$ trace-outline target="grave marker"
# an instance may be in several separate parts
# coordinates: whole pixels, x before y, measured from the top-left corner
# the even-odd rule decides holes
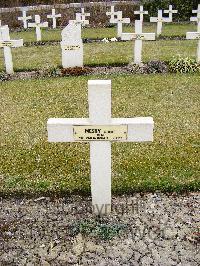
[[[90,16],[90,13],[86,13],[84,12],[84,8],[81,8],[81,19],[84,21],[87,19],[85,18]]]
[[[192,22],[198,22],[198,17],[200,14],[200,5],[199,3],[197,10],[192,10],[192,13],[195,14],[196,12],[197,16],[195,17],[191,17],[190,20]]]
[[[169,13],[169,18],[171,23],[173,20],[173,14],[178,13],[178,10],[173,10],[173,6],[171,5],[169,5],[169,9],[168,10],[164,10],[164,13]]]
[[[89,24],[89,20],[82,19],[82,17],[81,13],[76,13],[76,19],[74,20],[69,20],[69,24],[73,24],[78,25],[81,27],[81,26],[85,26]]]
[[[118,12],[114,10],[114,6],[111,6],[111,11],[110,12],[106,12],[106,15],[109,16],[110,16],[110,20],[114,20],[115,19],[115,15],[116,17],[118,13],[116,13]]]
[[[22,47],[23,45],[23,39],[15,40],[11,40],[10,38],[9,29],[7,25],[5,26],[0,27],[0,48],[3,48],[4,50],[4,58],[6,70],[7,75],[8,74],[12,74],[14,73],[13,66],[12,53],[11,48]]]
[[[55,9],[52,9],[52,14],[51,15],[47,15],[47,18],[49,18],[53,20],[53,28],[55,29],[57,25],[57,18],[60,18],[61,16],[61,14],[58,14],[56,15]]]
[[[167,18],[163,17],[162,10],[158,10],[158,17],[150,17],[150,22],[156,22],[157,24],[157,36],[159,36],[162,32],[162,26],[163,22],[171,22],[169,18]]]
[[[149,117],[125,118],[111,118],[111,80],[88,80],[88,87],[89,118],[50,118],[47,123],[48,137],[48,142],[90,142],[91,187],[93,211],[96,214],[108,214],[111,210],[111,142],[144,142],[153,141],[153,129],[154,125],[153,118]]]
[[[69,24],[63,29],[62,34],[61,48],[62,50],[62,64],[63,68],[76,67],[82,67],[83,65],[83,43],[81,37],[81,29],[80,25],[73,24]]]
[[[33,23],[28,23],[28,27],[35,27],[36,29],[36,35],[37,41],[41,41],[41,28],[49,27],[48,26],[48,22],[45,22],[41,23],[41,20],[39,15],[35,15],[35,22]]]
[[[145,17],[143,16],[148,14],[148,11],[144,11],[143,6],[140,6],[140,10],[138,11],[134,11],[134,14],[138,15],[139,13],[140,17],[140,19],[142,22],[144,18]]]
[[[23,23],[24,29],[27,29],[28,25],[27,21],[33,18],[31,17],[33,16],[26,16],[26,10],[23,10],[22,13],[22,17],[18,17],[19,22],[20,20],[24,22]]]
[[[134,55],[134,63],[137,64],[141,64],[142,60],[142,42],[148,40],[155,40],[155,33],[143,33],[142,30],[142,21],[140,20],[136,20],[135,23],[135,33],[122,33],[122,37],[120,38],[123,40],[135,40]]]
[[[120,38],[122,34],[122,27],[123,23],[129,24],[130,22],[130,18],[122,18],[122,11],[118,11],[117,14],[117,18],[111,19],[110,18],[110,23],[117,24],[117,37],[119,37]]]
[[[194,40],[198,40],[197,51],[197,62],[200,63],[200,13],[198,13],[197,22],[198,23],[197,28],[197,32],[187,32],[186,37],[186,39]]]

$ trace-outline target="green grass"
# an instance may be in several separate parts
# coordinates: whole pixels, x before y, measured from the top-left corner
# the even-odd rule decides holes
[[[61,66],[61,49],[59,45],[55,46],[44,46],[28,47],[24,47],[13,49],[13,58],[15,71],[30,70],[47,68],[51,68]],[[84,44],[84,65],[105,65],[122,64],[126,64],[130,63],[133,59],[133,42],[123,42],[119,43],[98,43]],[[168,61],[175,56],[181,55],[183,58],[188,56],[196,59],[197,41],[187,40],[163,40],[159,41],[143,42],[143,61],[146,62],[152,60],[161,60]],[[4,71],[4,62],[3,53],[4,52],[0,51],[0,71]]]
[[[61,193],[90,193],[89,144],[67,143],[53,144],[47,142],[47,119],[51,117],[88,117],[87,91],[87,80],[97,78],[112,79],[112,113],[113,117],[153,116],[155,123],[154,142],[149,144],[125,143],[112,144],[113,176],[112,188],[114,193],[127,193],[137,191],[153,191],[157,190],[166,191],[199,190],[200,186],[198,149],[199,151],[199,93],[200,75],[171,75],[129,75],[92,77],[76,77],[48,79],[10,81],[1,83],[0,89],[2,102],[1,107],[1,136],[0,189],[1,193],[8,194],[13,193],[42,194],[54,192]]]
[[[180,24],[167,23],[163,24],[163,31],[162,35],[165,36],[185,36],[187,31],[195,31],[197,30],[197,26],[195,24],[191,23],[185,24]],[[108,38],[115,37],[117,33],[116,27],[111,27],[113,28],[84,28],[82,31],[82,37],[85,38]],[[12,38],[23,38],[25,43],[26,42],[31,42],[36,41],[35,31],[32,29],[27,30],[29,31],[16,32],[12,32],[11,35]],[[50,29],[43,29],[42,32],[42,40],[44,41],[57,40],[61,40],[61,30],[59,29],[54,30]],[[156,32],[156,23],[146,23],[144,26],[144,32]],[[124,26],[123,29],[124,32],[134,32],[134,27],[130,26]]]

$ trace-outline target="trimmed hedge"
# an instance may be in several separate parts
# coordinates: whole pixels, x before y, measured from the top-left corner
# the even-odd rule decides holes
[[[196,10],[198,5],[200,2],[199,0],[154,0],[144,0],[140,2],[144,5],[144,9],[149,11],[149,17],[152,16],[157,16],[157,11],[160,9],[165,10],[163,9],[167,9],[170,4],[173,5],[173,9],[174,9],[178,10],[178,14],[174,14],[173,16],[175,21],[189,21],[191,16],[193,15],[194,17],[194,14],[192,14],[192,10],[194,9]],[[145,16],[146,21],[150,21],[149,20],[148,16]]]

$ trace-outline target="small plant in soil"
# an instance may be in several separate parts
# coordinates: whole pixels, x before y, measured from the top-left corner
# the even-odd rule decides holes
[[[178,58],[173,58],[169,63],[169,68],[170,72],[179,73],[191,73],[200,72],[200,64],[197,63],[196,60],[189,58],[190,57],[183,58],[179,56]]]
[[[109,223],[109,221],[107,221],[96,219],[98,220],[89,220],[79,221],[74,224],[69,225],[68,227],[68,231],[69,235],[74,237],[75,236],[79,234],[81,234],[85,236],[88,236],[98,238],[104,240],[110,240],[119,235],[123,229],[127,228],[125,224],[113,223]]]

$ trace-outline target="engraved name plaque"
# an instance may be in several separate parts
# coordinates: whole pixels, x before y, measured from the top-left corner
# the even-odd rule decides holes
[[[127,140],[127,136],[128,130],[127,125],[119,125],[115,126],[115,125],[108,126],[104,125],[104,126],[99,125],[95,126],[96,125],[92,125],[90,126],[73,126],[73,132],[74,140],[77,141],[123,141]]]
[[[1,41],[0,44],[0,48],[4,47],[8,47],[12,46],[12,42],[10,41]]]
[[[78,45],[67,45],[69,46],[65,45],[62,47],[66,50],[72,50],[70,51],[75,50],[81,49],[80,48],[80,46]]]

